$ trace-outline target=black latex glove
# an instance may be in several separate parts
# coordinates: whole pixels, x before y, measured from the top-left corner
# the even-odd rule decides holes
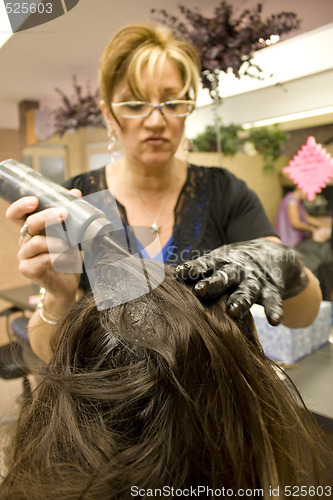
[[[197,296],[203,299],[211,299],[227,293],[227,307],[230,315],[235,318],[241,318],[255,302],[264,307],[267,318],[270,324],[275,325],[279,324],[283,317],[282,301],[296,295],[306,288],[308,281],[303,263],[295,250],[286,246],[263,238],[254,240],[226,245],[218,248],[207,254],[194,260],[180,264],[176,269],[178,276],[188,283],[195,283],[194,290]]]

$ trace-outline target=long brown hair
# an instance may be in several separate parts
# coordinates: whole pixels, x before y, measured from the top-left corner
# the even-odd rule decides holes
[[[280,499],[285,485],[313,485],[320,482],[322,465],[319,456],[320,431],[303,405],[292,385],[281,380],[281,372],[263,353],[255,337],[251,317],[238,324],[226,314],[223,299],[203,306],[186,285],[177,281],[170,270],[162,284],[146,295],[126,303],[99,312],[92,296],[85,297],[75,305],[60,327],[55,338],[53,357],[31,400],[22,408],[8,466],[8,474],[0,488],[1,500],[74,500],[107,500],[152,497],[166,498],[173,487],[178,495],[201,491],[201,497],[217,498],[221,489],[262,489],[264,498],[271,498],[271,489],[280,487]]]

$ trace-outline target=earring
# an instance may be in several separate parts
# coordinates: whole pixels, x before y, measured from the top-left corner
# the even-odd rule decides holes
[[[192,149],[193,141],[190,139],[185,137],[182,144],[183,149],[185,153],[185,160],[188,161],[189,153],[190,153]]]
[[[111,130],[108,130],[109,142],[109,143],[107,148],[110,154],[110,162],[113,163],[119,157],[120,151],[120,146],[116,136]]]

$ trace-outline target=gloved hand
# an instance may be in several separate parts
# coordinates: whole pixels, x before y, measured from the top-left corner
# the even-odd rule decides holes
[[[195,283],[194,290],[197,296],[203,299],[215,298],[226,293],[228,297],[227,306],[230,315],[235,318],[241,318],[250,308],[255,303],[261,304],[264,308],[269,323],[274,326],[280,323],[283,317],[282,301],[296,295],[306,288],[308,281],[303,262],[294,249],[265,238],[259,238],[251,241],[230,244],[220,247],[205,255],[194,260],[182,263],[176,269],[176,274],[188,283]]]

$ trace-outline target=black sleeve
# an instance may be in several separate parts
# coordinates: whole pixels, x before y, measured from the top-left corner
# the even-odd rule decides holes
[[[69,190],[74,188],[79,189],[82,193],[83,195],[87,194],[87,185],[86,176],[85,174],[81,174],[71,178],[65,181],[63,184],[64,187]]]
[[[227,238],[230,243],[258,238],[268,236],[277,236],[273,228],[256,193],[247,187],[245,182],[235,176],[222,168],[224,172],[224,176],[219,175],[220,188],[220,192],[223,193],[220,199],[220,206],[223,213],[222,217],[224,221]]]
[[[101,167],[101,168],[86,172],[73,177],[65,181],[63,185],[66,189],[71,189],[75,188],[81,190],[83,197],[93,193],[107,189],[105,177],[105,167]]]

